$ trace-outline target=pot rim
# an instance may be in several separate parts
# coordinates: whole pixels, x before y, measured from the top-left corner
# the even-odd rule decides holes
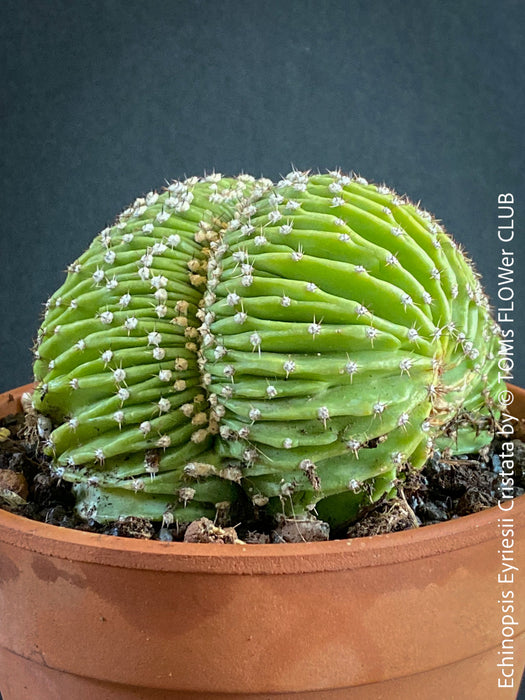
[[[0,540],[11,545],[60,559],[110,566],[171,572],[248,575],[291,574],[373,567],[434,557],[443,553],[472,547],[491,539],[497,542],[501,537],[498,527],[498,520],[503,517],[525,523],[525,495],[503,503],[513,503],[507,511],[498,506],[452,520],[415,529],[369,537],[305,543],[234,545],[154,541],[123,538],[71,529],[31,520],[8,512],[0,508]],[[32,383],[0,394],[0,406],[6,401],[19,402],[22,393],[33,388]],[[522,401],[525,396],[525,390],[509,385],[510,390],[519,392]]]

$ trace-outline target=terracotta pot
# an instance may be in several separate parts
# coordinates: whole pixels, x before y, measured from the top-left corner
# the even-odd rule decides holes
[[[206,545],[129,540],[59,528],[0,511],[0,688],[5,700],[73,700],[285,698],[365,700],[422,698],[428,700],[515,698],[525,659],[525,634],[519,626],[513,636],[513,688],[499,689],[502,631],[501,591],[514,590],[513,620],[525,621],[524,573],[512,585],[497,583],[502,570],[500,517],[514,519],[514,565],[525,571],[525,497],[519,497],[508,512],[495,508],[442,524],[371,538],[291,545]],[[0,415],[17,410],[21,389],[0,396]]]

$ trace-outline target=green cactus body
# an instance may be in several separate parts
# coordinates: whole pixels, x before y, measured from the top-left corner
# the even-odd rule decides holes
[[[165,193],[137,200],[70,268],[65,283],[50,300],[40,335],[34,374],[40,383],[34,401],[37,411],[51,418],[53,429],[46,444],[62,477],[75,483],[79,512],[102,521],[132,514],[160,520],[169,512],[180,521],[211,514],[237,500],[242,489],[255,506],[292,517],[317,516],[335,526],[353,519],[362,506],[394,493],[407,470],[420,468],[435,448],[469,453],[490,442],[498,380],[498,335],[476,273],[451,237],[427,214],[386,188],[338,172],[312,176],[294,171],[276,185],[244,175],[232,180],[215,176],[172,184]]]
[[[40,333],[34,377],[42,383],[34,396],[35,408],[52,419],[54,429],[47,441],[47,452],[53,455],[58,474],[75,484],[79,513],[102,521],[128,514],[157,519],[173,517],[185,520],[215,515],[217,503],[226,504],[235,499],[239,486],[230,479],[221,477],[221,466],[213,464],[213,453],[204,459],[219,428],[211,419],[199,362],[200,339],[197,315],[204,294],[210,249],[219,246],[224,223],[232,220],[250,192],[260,193],[270,183],[249,178],[229,179],[214,175],[171,184],[163,194],[151,193],[139,199],[121,215],[114,226],[104,230],[82,256],[70,266],[65,284],[51,297]]]

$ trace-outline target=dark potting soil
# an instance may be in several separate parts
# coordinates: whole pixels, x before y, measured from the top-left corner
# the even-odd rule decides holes
[[[356,522],[342,530],[329,532],[325,523],[306,521],[299,526],[293,521],[284,521],[276,528],[274,519],[267,518],[233,528],[202,518],[187,526],[173,523],[170,527],[131,516],[112,523],[100,524],[94,521],[81,520],[74,511],[74,499],[70,485],[50,473],[49,459],[39,453],[36,445],[27,442],[24,433],[24,415],[18,414],[0,420],[0,508],[37,521],[80,530],[117,536],[168,541],[239,543],[259,543],[333,539],[369,536],[429,525],[459,517],[495,506],[501,498],[508,497],[509,491],[503,491],[501,455],[501,440],[495,439],[485,454],[450,456],[435,454],[420,472],[410,472],[398,489],[398,497],[387,501],[381,500],[366,510]],[[514,462],[512,496],[517,497],[525,493],[525,421],[516,424],[512,442],[514,447]]]

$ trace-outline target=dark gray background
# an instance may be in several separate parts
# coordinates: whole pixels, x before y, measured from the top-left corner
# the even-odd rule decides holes
[[[513,192],[518,199],[524,195],[523,64],[524,5],[517,0],[496,3],[476,0],[308,2],[190,1],[3,1],[1,39],[6,68],[1,81],[1,173],[2,179],[0,373],[0,391],[31,380],[31,346],[42,304],[63,279],[65,268],[131,199],[168,179],[214,169],[234,175],[241,170],[274,178],[294,166],[307,169],[342,167],[405,192],[437,215],[470,252],[493,297],[500,246],[496,237],[497,193]],[[519,233],[513,246],[523,262],[524,245]],[[525,362],[520,361],[516,380],[525,383]],[[523,322],[515,323],[522,340],[525,336]],[[519,229],[521,207],[517,205],[516,220]],[[515,287],[523,294],[522,280]]]

